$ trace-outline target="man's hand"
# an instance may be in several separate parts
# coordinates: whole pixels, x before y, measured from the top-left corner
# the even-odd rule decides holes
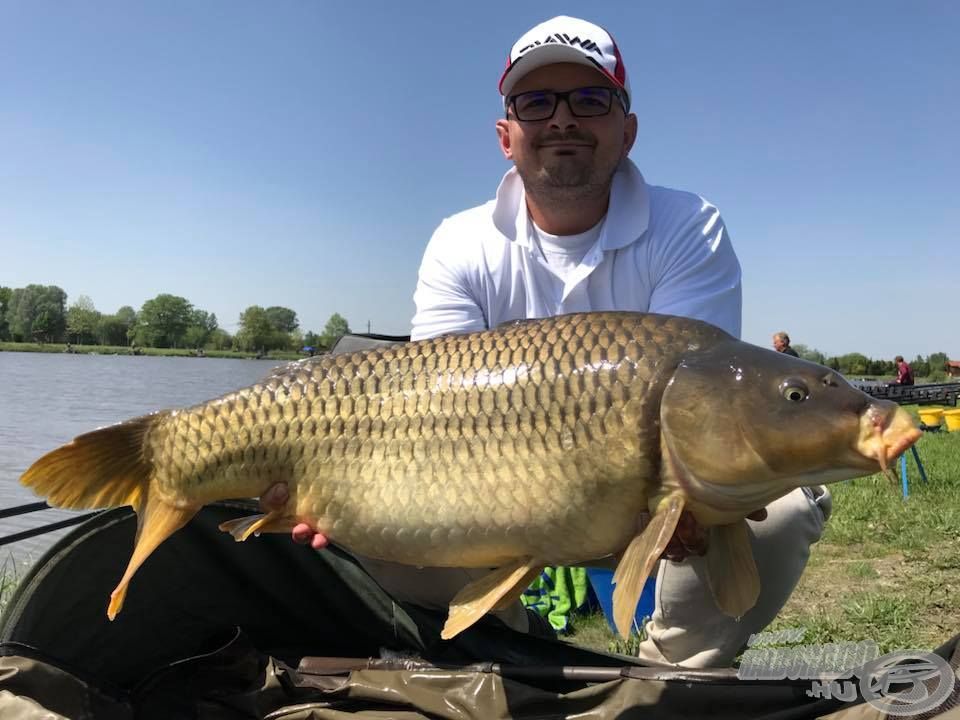
[[[673,535],[664,550],[663,557],[670,560],[679,562],[692,555],[703,556],[707,550],[708,530],[698,523],[690,512],[684,511],[681,515]],[[768,513],[764,507],[747,516],[749,520],[760,521],[766,519]]]
[[[286,504],[289,498],[289,494],[287,484],[283,482],[278,482],[268,488],[261,496],[259,501],[261,508],[264,512],[269,512],[282,509]],[[293,541],[299,544],[308,544],[313,548],[318,550],[326,547],[329,543],[329,539],[321,533],[317,532],[306,523],[299,523],[292,529],[291,536]]]

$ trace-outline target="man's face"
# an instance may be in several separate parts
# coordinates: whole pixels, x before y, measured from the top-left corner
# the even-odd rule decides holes
[[[776,351],[782,352],[786,346],[786,343],[781,336],[775,335],[773,338],[773,346]]]
[[[615,98],[610,113],[597,117],[577,117],[573,115],[567,102],[559,101],[553,117],[542,121],[519,121],[510,107],[508,117],[497,122],[497,132],[503,154],[514,162],[528,192],[535,196],[574,199],[579,195],[607,191],[617,166],[628,153],[636,137],[637,125],[635,115],[625,116],[622,106]],[[545,66],[532,71],[518,81],[510,95],[537,90],[567,91],[583,87],[616,87],[603,74],[586,66],[568,63]]]

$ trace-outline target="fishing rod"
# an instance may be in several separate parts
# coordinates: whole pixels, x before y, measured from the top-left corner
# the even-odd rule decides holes
[[[0,547],[60,529],[79,524],[97,513],[85,513],[80,515],[0,537]],[[0,519],[23,515],[52,508],[45,502],[41,501],[8,508],[0,509]]]

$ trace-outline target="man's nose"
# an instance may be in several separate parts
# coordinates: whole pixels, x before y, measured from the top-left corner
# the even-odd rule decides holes
[[[553,116],[550,120],[550,126],[557,129],[566,129],[578,127],[579,123],[579,119],[573,114],[569,104],[569,98],[562,98],[558,100],[558,105]]]

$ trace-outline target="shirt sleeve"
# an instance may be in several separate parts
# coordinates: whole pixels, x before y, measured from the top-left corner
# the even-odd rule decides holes
[[[724,223],[717,209],[703,200],[700,210],[685,220],[677,223],[677,230],[671,233],[654,257],[650,258],[651,286],[650,312],[677,315],[706,321],[719,327],[739,339],[741,332],[742,304],[741,269]]]
[[[470,278],[477,273],[471,273],[462,237],[458,238],[449,229],[449,223],[445,220],[434,233],[426,249],[419,269],[417,286],[414,295],[416,311],[412,321],[411,340],[418,340],[442,335],[477,331],[487,329],[487,321],[477,297],[477,290]]]

